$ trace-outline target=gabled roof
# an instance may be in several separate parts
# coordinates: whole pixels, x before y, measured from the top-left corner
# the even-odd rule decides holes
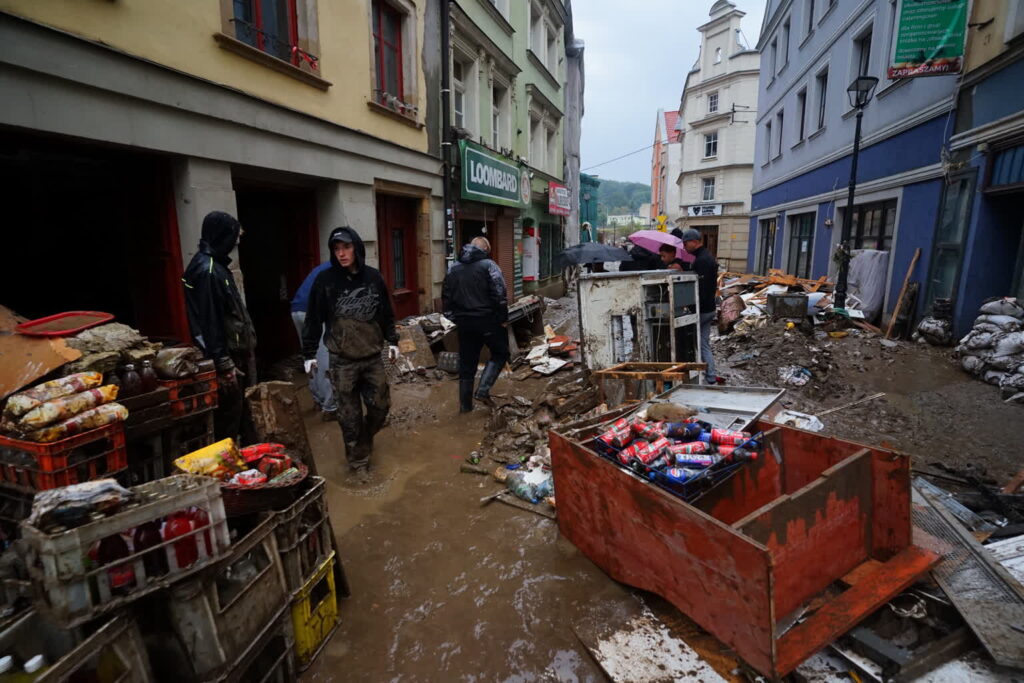
[[[678,141],[679,132],[676,128],[679,115],[678,111],[675,110],[665,111],[664,118],[665,132],[670,143]]]

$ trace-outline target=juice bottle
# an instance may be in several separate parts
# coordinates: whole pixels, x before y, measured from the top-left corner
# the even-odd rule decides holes
[[[153,369],[151,360],[144,360],[142,363],[142,368],[139,374],[142,382],[142,393],[148,393],[158,389],[158,379],[154,369]]]
[[[124,398],[135,396],[142,393],[142,380],[135,368],[134,364],[129,363],[124,366],[124,370],[121,379],[121,389],[119,393],[119,397]]]
[[[189,516],[194,529],[198,529],[209,526],[210,520],[208,513],[200,507],[192,507],[189,511]],[[210,531],[207,530],[199,534],[204,539],[207,559],[213,555],[212,541]]]
[[[99,565],[106,567],[111,594],[115,596],[126,595],[135,587],[135,575],[131,564],[125,564],[109,566],[118,560],[131,555],[126,541],[120,534],[114,534],[101,540],[97,549],[96,560]]]
[[[133,534],[133,540],[135,551],[140,552],[145,549],[159,545],[163,540],[159,524],[155,521],[150,521],[136,527]],[[151,579],[168,574],[168,565],[165,550],[161,548],[150,552],[142,556],[147,578]]]
[[[194,536],[174,543],[174,548],[177,566],[178,570],[186,569],[195,563],[198,558],[198,547]],[[168,517],[165,522],[163,532],[164,541],[170,540],[186,534],[192,531],[192,524],[187,514],[183,511],[179,511]]]

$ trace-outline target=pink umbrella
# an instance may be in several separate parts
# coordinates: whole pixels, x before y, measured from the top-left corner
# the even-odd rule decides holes
[[[655,230],[641,230],[631,234],[628,238],[633,244],[647,249],[653,253],[658,254],[659,247],[664,244],[670,245],[676,248],[677,252],[677,257],[688,263],[694,262],[695,258],[688,252],[684,248],[681,240],[667,232],[662,232]]]

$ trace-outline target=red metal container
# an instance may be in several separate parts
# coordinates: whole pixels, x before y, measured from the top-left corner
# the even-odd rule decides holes
[[[765,456],[738,468],[736,473],[689,504],[597,455],[589,446],[602,418],[550,433],[554,479],[559,501],[558,521],[561,533],[616,580],[661,595],[740,655],[750,666],[770,678],[783,676],[909,585],[938,561],[938,556],[912,544],[909,456],[765,422],[757,423],[750,431],[764,430]],[[801,613],[814,598],[823,603],[798,624],[786,630],[787,619]],[[837,593],[827,598],[826,588]]]

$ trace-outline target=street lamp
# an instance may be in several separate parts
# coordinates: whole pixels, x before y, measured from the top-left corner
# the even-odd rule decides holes
[[[849,242],[853,217],[856,180],[860,145],[863,110],[871,100],[879,79],[875,77],[862,75],[857,77],[847,89],[851,106],[856,109],[856,122],[846,212],[843,222],[840,243],[838,248],[839,270],[834,303],[835,308],[845,309],[846,303],[848,272],[850,257]]]

